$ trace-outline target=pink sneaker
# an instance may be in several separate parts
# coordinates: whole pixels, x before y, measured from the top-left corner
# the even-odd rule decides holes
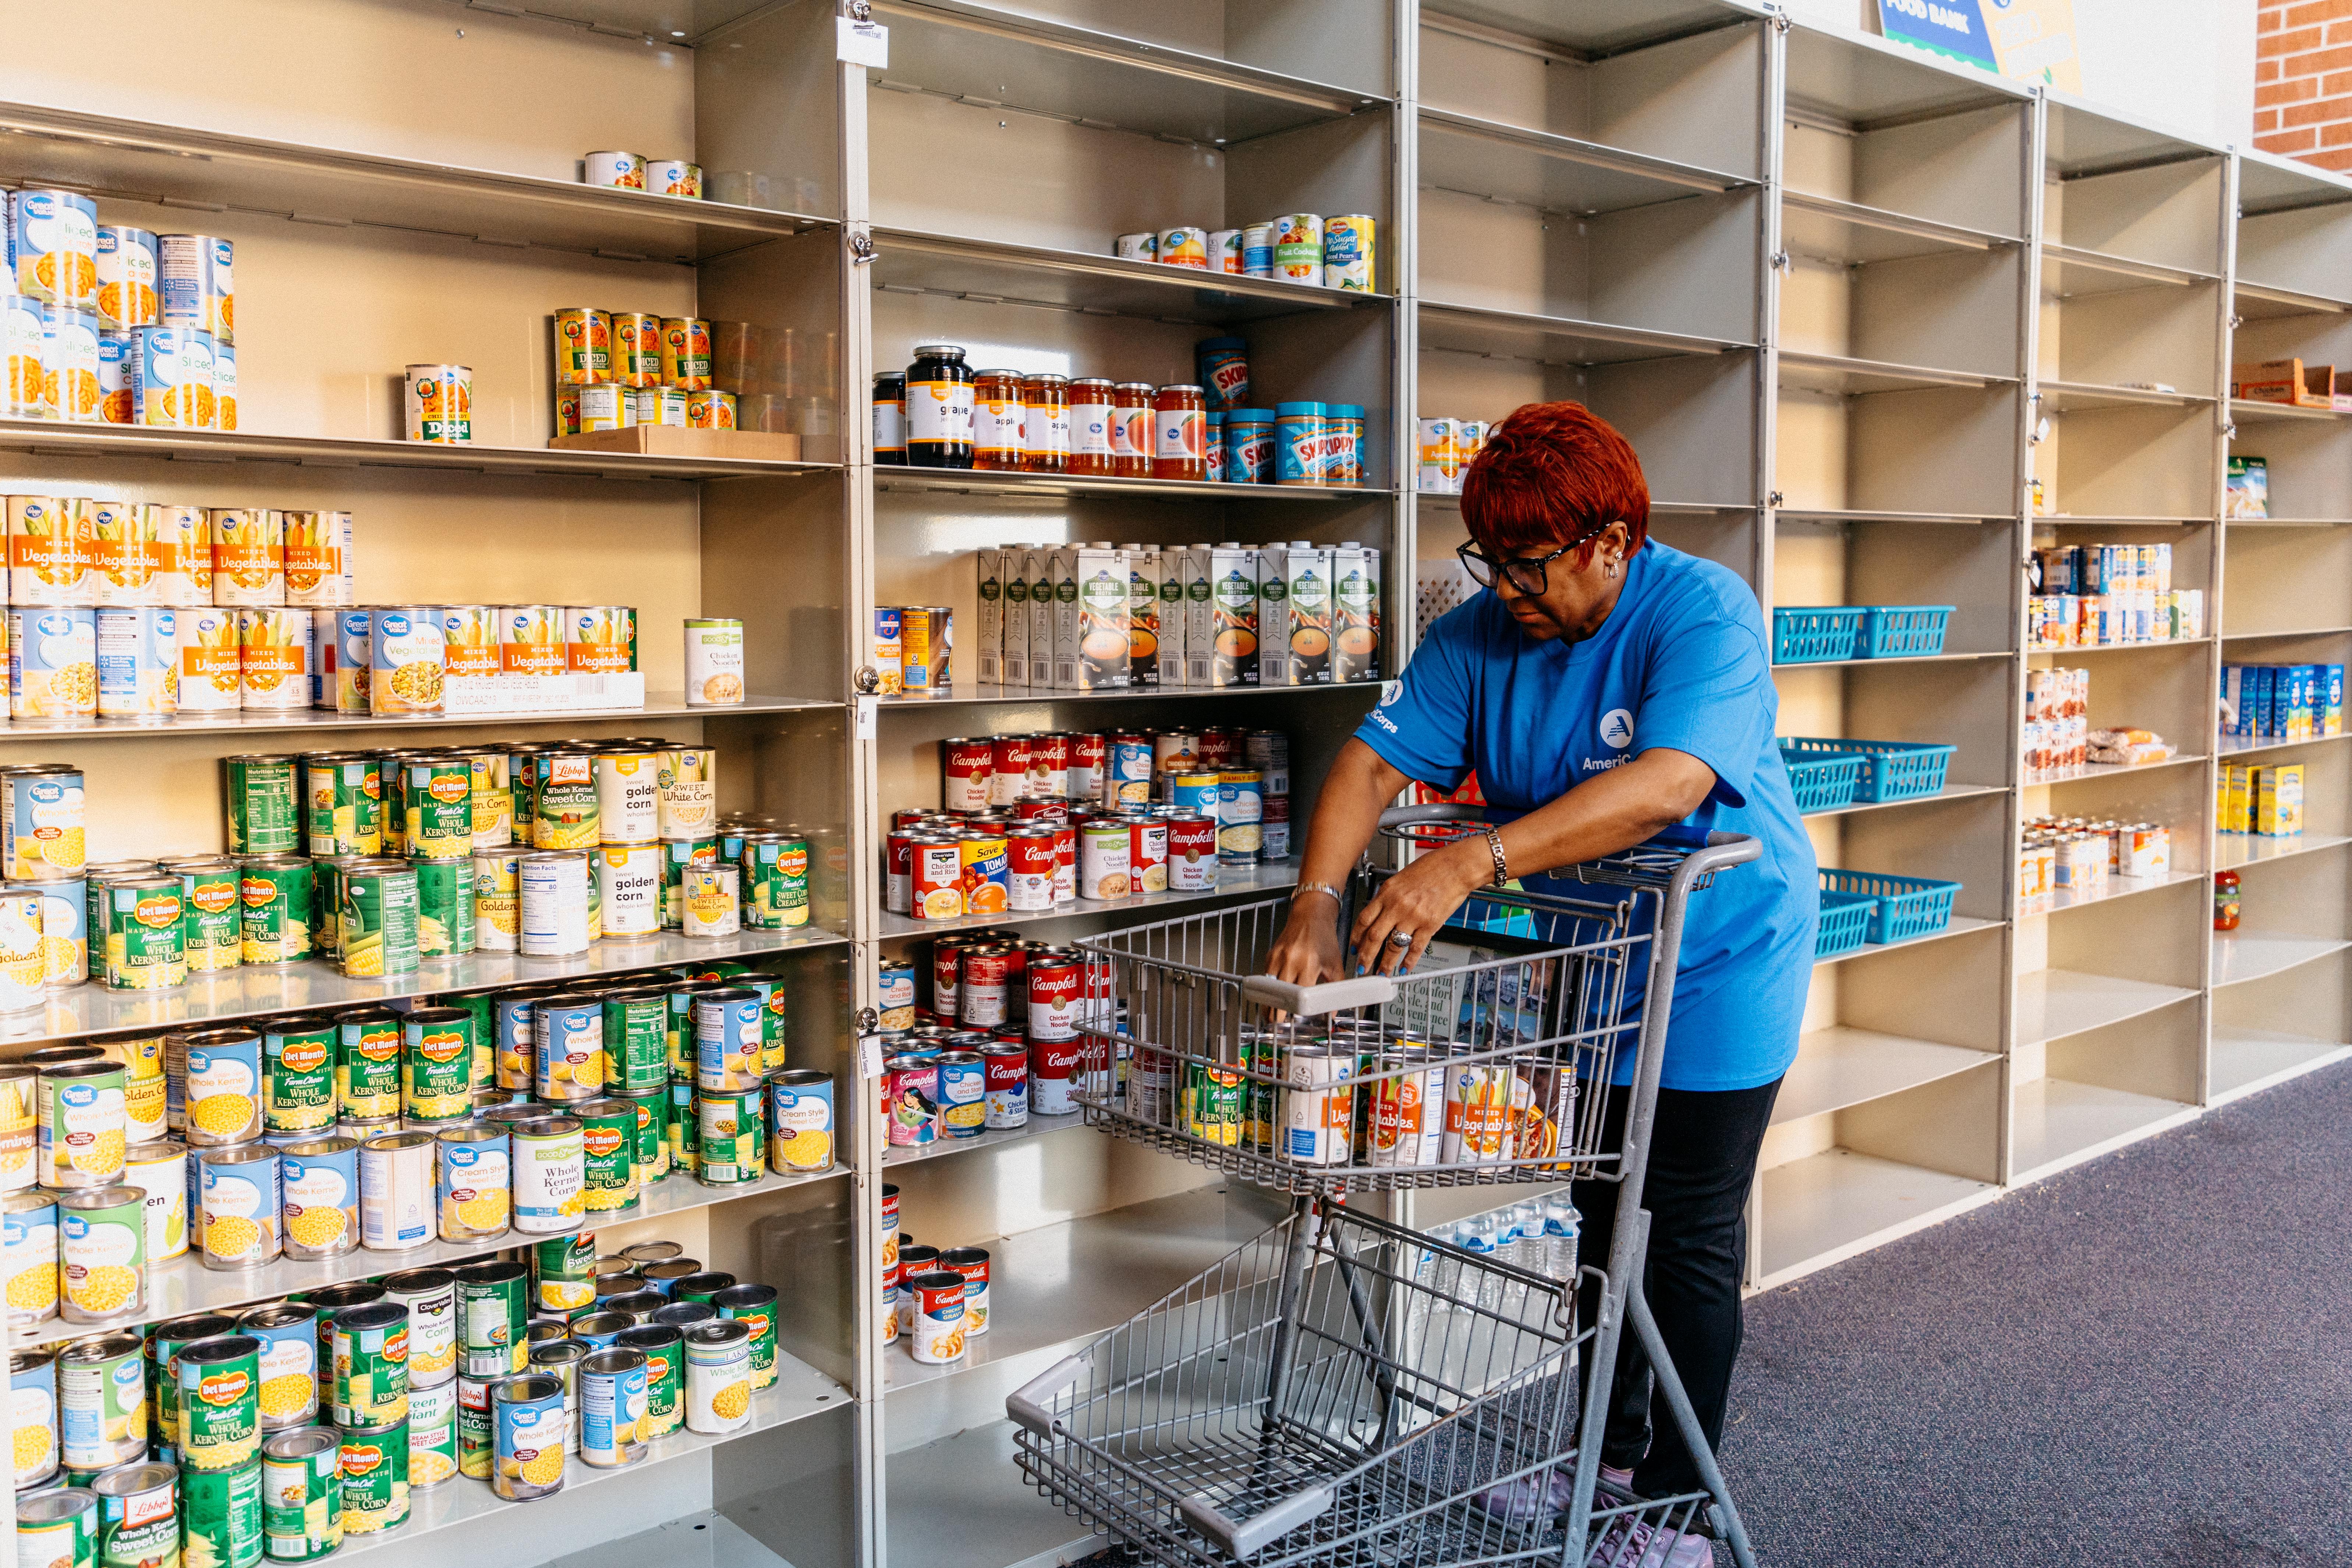
[[[1713,1568],[1715,1561],[1712,1539],[1673,1530],[1659,1529],[1638,1520],[1628,1528],[1613,1529],[1601,1543],[1599,1554],[1592,1561],[1596,1568]]]
[[[1489,1489],[1477,1499],[1477,1505],[1485,1511],[1508,1522],[1517,1522],[1541,1516],[1556,1516],[1568,1512],[1573,1489],[1573,1470],[1560,1469],[1528,1477]],[[1601,1479],[1620,1490],[1630,1493],[1633,1471],[1603,1465],[1600,1468]],[[1605,1500],[1596,1499],[1596,1506],[1605,1506]]]

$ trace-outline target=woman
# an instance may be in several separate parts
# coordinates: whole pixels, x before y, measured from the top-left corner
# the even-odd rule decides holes
[[[1726,871],[1688,903],[1643,1199],[1653,1218],[1644,1290],[1711,1445],[1718,1439],[1739,1333],[1745,1203],[1780,1079],[1794,1057],[1815,943],[1815,862],[1778,752],[1769,641],[1756,595],[1731,571],[1647,540],[1648,494],[1637,458],[1623,437],[1577,403],[1526,405],[1496,428],[1465,475],[1460,506],[1473,542],[1460,555],[1485,591],[1434,622],[1404,673],[1344,747],[1325,783],[1301,856],[1301,878],[1269,967],[1277,977],[1309,984],[1347,973],[1335,918],[1339,889],[1371,839],[1380,813],[1413,780],[1453,790],[1473,771],[1500,826],[1413,859],[1360,911],[1349,935],[1360,963],[1389,973],[1409,968],[1474,890],[1629,848],[1675,825],[1759,837],[1761,860]],[[1628,1331],[1619,1357],[1601,1459],[1609,1479],[1649,1498],[1697,1489],[1697,1475]],[[1606,1262],[1617,1188],[1580,1183],[1583,1262]],[[1705,1540],[1652,1542],[1645,1534],[1634,1559],[1675,1567],[1712,1562]],[[1625,1052],[1610,1095],[1611,1139],[1621,1137],[1633,1062]]]

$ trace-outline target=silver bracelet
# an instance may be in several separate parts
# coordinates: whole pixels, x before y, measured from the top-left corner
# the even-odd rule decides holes
[[[1326,883],[1312,881],[1303,881],[1296,885],[1292,897],[1293,903],[1302,894],[1318,892],[1330,896],[1336,903],[1344,903],[1344,900],[1339,889]]]
[[[1485,826],[1483,831],[1492,858],[1494,868],[1493,887],[1505,888],[1510,880],[1505,851],[1497,831],[1491,826]]]

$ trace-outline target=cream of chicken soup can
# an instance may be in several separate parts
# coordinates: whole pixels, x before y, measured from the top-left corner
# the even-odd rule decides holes
[[[699,618],[685,622],[685,702],[689,706],[739,705],[745,700],[743,623],[738,619]]]

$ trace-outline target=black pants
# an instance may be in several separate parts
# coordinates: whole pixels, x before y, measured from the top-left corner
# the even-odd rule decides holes
[[[1743,1333],[1740,1290],[1746,1252],[1745,1207],[1779,1081],[1755,1089],[1714,1092],[1660,1089],[1641,1205],[1652,1215],[1644,1281],[1646,1299],[1710,1447],[1720,1441],[1730,1376]],[[1601,1452],[1603,1464],[1635,1469],[1634,1491],[1654,1497],[1699,1489],[1698,1475],[1663,1395],[1654,1395],[1649,1363],[1629,1322],[1622,1328]],[[1582,1216],[1579,1259],[1587,1267],[1607,1267],[1620,1188],[1611,1182],[1575,1183],[1572,1197]],[[1631,1091],[1612,1087],[1607,1110],[1607,1148],[1621,1141]],[[1587,1289],[1580,1305],[1590,1323],[1598,1307],[1598,1289]]]

